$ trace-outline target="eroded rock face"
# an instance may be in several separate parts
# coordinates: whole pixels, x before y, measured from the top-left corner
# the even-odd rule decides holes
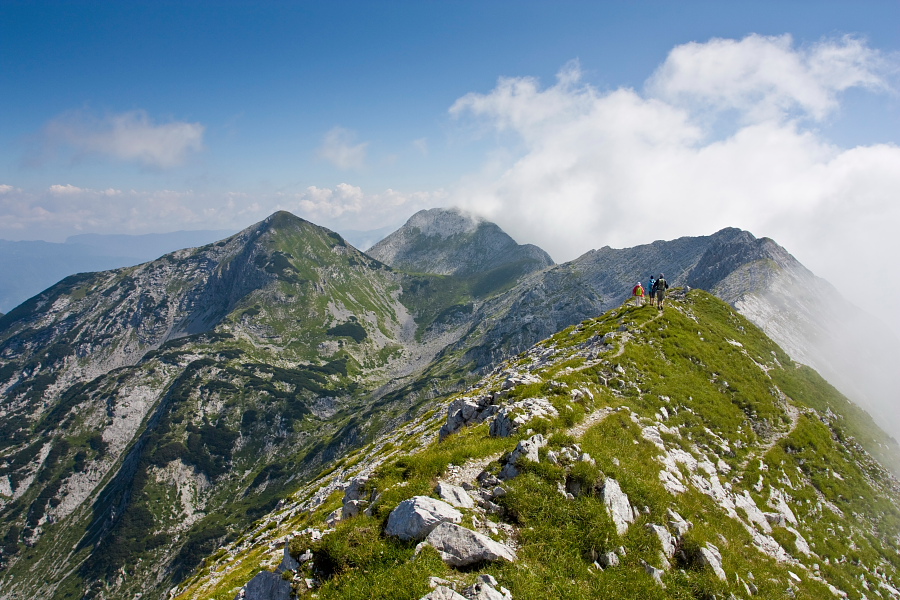
[[[289,582],[283,579],[281,575],[266,571],[257,575],[246,584],[241,592],[236,596],[236,600],[290,600],[291,594],[291,586]]]
[[[438,525],[444,522],[459,523],[462,518],[462,514],[448,503],[425,496],[416,496],[400,503],[389,516],[385,530],[385,534],[409,541],[409,540],[422,541]]]
[[[454,524],[443,521],[430,532],[424,542],[434,547],[440,554],[445,563],[455,567],[463,567],[483,562],[490,562],[504,560],[511,562],[516,561],[516,555],[513,549],[484,535]]]

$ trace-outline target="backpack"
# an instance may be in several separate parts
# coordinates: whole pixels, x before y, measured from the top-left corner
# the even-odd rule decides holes
[[[668,287],[667,281],[663,278],[659,278],[656,282],[655,286],[657,290],[667,290],[669,286]]]
[[[644,295],[644,291],[642,286],[641,285],[637,285],[633,288],[632,292],[634,296],[642,296]]]

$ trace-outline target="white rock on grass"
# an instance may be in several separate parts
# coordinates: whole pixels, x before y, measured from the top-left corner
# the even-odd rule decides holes
[[[676,550],[676,540],[665,527],[652,523],[647,525],[648,529],[655,533],[661,544],[664,556],[668,559],[673,558]]]
[[[441,499],[458,508],[474,508],[475,503],[471,496],[462,487],[443,482],[439,482],[436,492]]]
[[[491,562],[503,560],[511,562],[516,561],[516,555],[513,549],[484,535],[448,522],[442,522],[433,529],[424,541],[436,549],[445,563],[455,567],[462,567],[483,562]]]
[[[439,524],[445,522],[459,523],[462,518],[462,514],[448,503],[425,496],[416,496],[402,502],[393,510],[389,516],[385,531],[387,535],[394,536],[404,540],[412,540],[419,541],[425,538]]]
[[[446,586],[440,585],[427,595],[422,597],[420,600],[467,600],[466,597],[459,594],[452,589]]]
[[[718,548],[711,543],[707,542],[700,550],[701,559],[701,563],[710,567],[718,578],[723,581],[727,581],[727,577],[722,567],[722,558]]]
[[[602,499],[610,513],[619,535],[624,535],[627,531],[629,524],[634,523],[634,514],[627,495],[622,491],[620,485],[615,479],[607,478],[604,483],[601,493]]]
[[[490,426],[490,434],[495,437],[508,437],[520,428],[536,418],[553,418],[558,416],[558,412],[549,400],[545,398],[528,398],[523,400],[501,407]]]
[[[516,467],[519,460],[524,459],[534,462],[539,462],[539,449],[546,445],[547,441],[542,434],[536,434],[525,440],[521,440],[510,455],[500,474],[500,479],[510,479],[518,475],[519,471]]]
[[[499,591],[494,585],[481,581],[465,589],[465,597],[469,600],[512,600],[512,594],[505,588],[501,587]]]

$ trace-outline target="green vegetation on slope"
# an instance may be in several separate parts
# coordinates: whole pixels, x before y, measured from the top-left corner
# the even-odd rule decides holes
[[[320,540],[297,543],[311,548],[315,558],[303,568],[303,577],[315,577],[317,598],[371,597],[414,600],[427,593],[430,575],[448,579],[460,589],[484,572],[492,575],[519,600],[554,598],[666,598],[787,597],[822,600],[841,590],[853,599],[887,594],[900,578],[900,495],[897,484],[864,448],[884,450],[884,437],[869,419],[808,370],[797,366],[755,327],[713,296],[696,290],[659,313],[653,308],[622,307],[558,334],[506,364],[465,393],[468,398],[499,392],[508,375],[528,372],[539,380],[509,389],[503,402],[546,397],[560,416],[532,421],[508,438],[492,438],[487,423],[462,429],[439,442],[430,437],[442,419],[433,416],[423,433],[407,439],[401,433],[379,452],[391,451],[364,486],[377,497],[369,506],[371,515],[346,518]],[[481,464],[494,475],[515,445],[537,431],[548,437],[538,462],[521,463],[521,474],[502,483],[507,493],[496,498],[500,511],[464,510],[464,524],[516,545],[517,562],[482,564],[463,571],[448,567],[428,548],[415,557],[413,546],[383,535],[386,518],[401,501],[416,495],[434,495],[436,482],[449,479],[464,465]],[[255,560],[256,570],[232,578],[228,562],[207,561],[207,568],[184,589],[180,598],[233,598],[239,586],[264,565],[252,557],[257,544],[237,541],[234,561]],[[335,493],[323,504],[310,503],[308,512],[289,510],[273,517],[271,535],[257,538],[257,543],[309,526],[323,528],[322,519],[341,504]],[[617,481],[638,513],[625,534],[619,534],[602,497],[605,481]],[[664,569],[659,540],[648,525],[671,527],[672,510],[692,524]],[[549,459],[576,443],[594,462],[555,463]],[[726,579],[720,579],[702,558],[710,544],[719,550]],[[603,569],[594,564],[598,557],[616,551],[620,564]],[[647,564],[662,570],[659,583],[648,573]]]

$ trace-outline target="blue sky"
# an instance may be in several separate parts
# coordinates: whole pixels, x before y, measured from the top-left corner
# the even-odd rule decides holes
[[[190,229],[239,229],[283,208],[337,231],[398,225],[419,208],[456,205],[493,219],[521,242],[537,243],[560,262],[604,245],[620,247],[736,226],[771,237],[846,292],[885,275],[897,255],[900,187],[900,2],[538,2],[530,1],[302,2],[6,2],[0,3],[0,238],[60,240],[77,233],[143,233]]]

